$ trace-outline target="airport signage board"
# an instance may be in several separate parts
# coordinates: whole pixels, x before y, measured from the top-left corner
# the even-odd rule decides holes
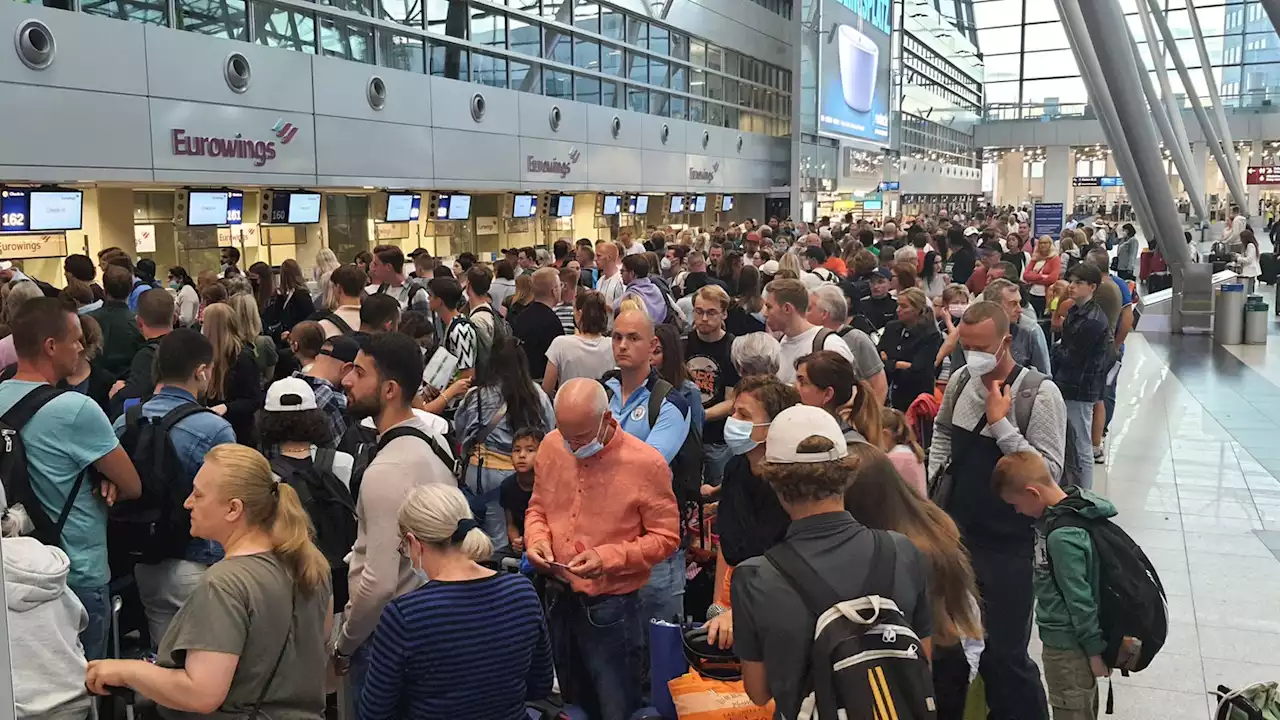
[[[1247,185],[1273,185],[1280,184],[1280,166],[1249,166],[1246,171]]]
[[[39,258],[62,257],[67,254],[67,246],[65,233],[52,234],[0,236],[0,256],[10,260]]]
[[[1074,177],[1071,184],[1075,187],[1095,187],[1112,188],[1124,186],[1123,178],[1116,176],[1089,176],[1085,177]]]
[[[888,146],[890,139],[890,73],[892,14],[890,0],[822,0],[823,31],[819,59],[819,130]]]
[[[283,115],[278,112],[233,106],[157,99],[150,103],[153,154],[156,170],[187,170],[250,174],[264,173],[314,175],[316,171],[315,136],[312,116],[294,113]]]
[[[1036,238],[1047,235],[1055,239],[1059,237],[1063,228],[1064,218],[1064,203],[1038,203],[1033,206],[1032,222],[1032,234]]]

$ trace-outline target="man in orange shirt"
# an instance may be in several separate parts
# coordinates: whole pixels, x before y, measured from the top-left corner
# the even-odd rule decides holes
[[[581,706],[592,719],[626,720],[639,708],[644,626],[638,592],[646,583],[652,568],[675,552],[680,542],[679,513],[673,492],[671,469],[660,452],[622,430],[609,411],[605,388],[597,381],[581,378],[567,382],[555,395],[556,428],[542,442],[535,461],[535,485],[525,519],[525,540],[530,560],[539,571],[554,577],[548,588],[548,619],[561,691],[567,701]]]

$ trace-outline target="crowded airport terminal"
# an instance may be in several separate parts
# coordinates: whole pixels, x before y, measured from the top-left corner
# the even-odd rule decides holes
[[[0,3],[0,94],[0,572],[6,609],[0,632],[0,720],[1190,720],[1280,719],[1280,340],[1280,116],[1280,0],[344,0],[21,0]]]

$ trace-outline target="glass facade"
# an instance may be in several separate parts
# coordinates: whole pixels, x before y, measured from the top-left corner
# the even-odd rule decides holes
[[[988,119],[1086,114],[1088,97],[1054,2],[1043,0],[972,0],[977,43],[984,56],[986,74],[985,101]],[[1204,36],[1213,78],[1225,107],[1255,107],[1280,101],[1280,39],[1258,0],[1190,0]],[[1189,108],[1186,96],[1190,91],[1207,100],[1208,88],[1191,29],[1186,0],[1160,0],[1181,57],[1190,70],[1193,88],[1185,88],[1173,68],[1167,49],[1164,54],[1173,93]],[[1137,9],[1137,0],[1118,0],[1129,27],[1150,72],[1152,63]]]
[[[527,92],[776,136],[791,135],[791,72],[688,34],[650,18],[601,3],[560,0],[322,0],[322,5],[404,26],[403,32],[316,10],[262,0],[173,0],[174,18],[169,18],[170,3],[158,0],[85,0],[81,7],[86,12],[137,22],[167,25],[194,32]],[[752,0],[785,18],[791,15],[791,0]]]

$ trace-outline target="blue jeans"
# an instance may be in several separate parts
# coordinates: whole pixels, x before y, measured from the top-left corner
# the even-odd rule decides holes
[[[1064,468],[1073,467],[1079,472],[1079,486],[1083,489],[1091,489],[1092,483],[1093,462],[1091,432],[1095,402],[1087,401],[1065,400],[1068,427],[1074,432],[1074,446],[1064,447]]]
[[[592,720],[627,720],[640,706],[641,662],[642,658],[640,601],[636,594],[591,597],[564,589],[550,592],[547,617],[557,674],[565,701],[580,706]]]
[[[108,635],[111,617],[109,588],[106,584],[99,586],[69,586],[84,607],[88,615],[88,625],[79,635],[85,654],[86,660],[94,660],[107,658]]]
[[[1116,401],[1118,374],[1116,380],[1108,384],[1104,389],[1102,400],[1105,411],[1104,436],[1109,429],[1110,424],[1113,418],[1116,405]]]
[[[370,636],[352,653],[349,663],[348,684],[351,695],[350,703],[355,712],[355,717],[359,717],[359,709],[369,666],[372,643],[372,636]]]
[[[645,634],[649,620],[658,620],[678,624],[684,617],[683,602],[686,580],[685,550],[679,549],[666,559],[652,568],[648,582],[638,592]]]
[[[728,461],[732,458],[733,454],[725,444],[705,444],[704,449],[704,482],[713,486],[719,486],[723,479],[724,471]]]

